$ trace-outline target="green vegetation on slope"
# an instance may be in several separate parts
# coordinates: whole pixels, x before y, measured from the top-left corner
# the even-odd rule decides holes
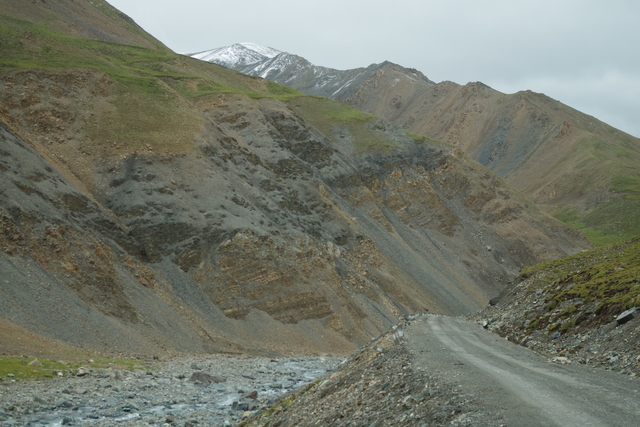
[[[390,139],[388,134],[381,134],[368,125],[379,119],[375,116],[343,105],[327,98],[306,96],[291,101],[288,105],[308,122],[330,139],[345,137],[350,139],[357,152],[362,153],[388,153],[397,145]]]
[[[345,124],[353,124],[366,122],[377,117],[343,105],[327,98],[310,96],[294,104],[307,116],[323,125],[328,125],[335,121]]]
[[[149,41],[153,45],[157,46],[159,48],[164,48],[164,46],[158,44],[158,40],[154,38],[145,31],[140,28],[129,16],[120,11],[104,0],[92,0],[90,3],[107,16],[114,20],[120,20],[124,22],[129,31]]]
[[[330,139],[335,139],[337,132],[345,136],[358,153],[390,153],[402,139],[416,143],[426,142],[426,138],[414,134],[402,136],[398,141],[391,140],[388,133],[379,131],[375,123],[377,117],[343,105],[327,98],[306,96],[295,90],[264,79],[246,76],[219,66],[196,60],[168,51],[87,39],[75,38],[22,19],[0,15],[0,74],[18,70],[47,70],[53,72],[79,72],[87,70],[108,75],[111,79],[106,103],[98,110],[95,102],[88,106],[88,118],[81,131],[86,140],[80,150],[87,153],[100,146],[108,150],[113,147],[130,152],[142,149],[152,149],[155,153],[172,152],[187,152],[193,149],[193,143],[204,124],[204,119],[193,111],[192,102],[206,102],[206,97],[241,96],[253,99],[269,98],[285,102]],[[98,6],[107,16],[117,12],[107,5]]]
[[[610,322],[612,317],[629,308],[640,306],[640,236],[625,242],[601,247],[572,256],[553,261],[543,263],[523,269],[522,274],[523,278],[532,278],[535,282],[535,287],[546,292],[546,312],[562,309],[555,317],[550,313],[535,313],[525,317],[537,319],[529,325],[529,330],[545,328],[550,330],[571,328],[587,322],[595,325]]]
[[[1,55],[0,71],[5,71],[17,68],[63,69],[84,68],[107,72],[124,82],[145,75],[160,75],[146,64],[165,61],[179,56],[170,52],[133,46],[72,37],[52,31],[31,22],[0,14],[0,51]]]
[[[630,239],[640,234],[640,175],[623,176],[619,175],[613,178],[610,190],[616,197],[598,206],[586,214],[580,215],[576,209],[568,208],[557,211],[554,217],[582,231],[586,237],[598,246],[609,244]]]
[[[54,73],[72,73],[86,70],[109,75],[109,89],[101,109],[93,111],[99,103],[90,102],[87,121],[81,132],[91,146],[113,146],[132,151],[148,147],[160,153],[166,150],[181,152],[192,150],[196,134],[203,128],[203,118],[192,109],[192,101],[204,101],[208,97],[241,96],[253,99],[268,98],[299,105],[309,121],[327,135],[332,135],[336,123],[345,125],[359,152],[387,152],[395,146],[388,138],[368,128],[367,123],[377,118],[325,98],[308,97],[288,87],[259,78],[246,76],[228,69],[163,50],[71,37],[22,19],[0,15],[0,75],[17,70],[45,70]],[[87,153],[92,147],[80,147]]]
[[[71,37],[25,20],[0,14],[0,75],[14,71],[31,72],[38,70],[54,73],[81,73],[88,70],[96,75],[103,73],[109,76],[107,90],[100,94],[107,102],[101,104],[90,99],[84,112],[88,115],[79,136],[84,136],[91,147],[80,147],[86,153],[99,146],[113,146],[132,151],[147,147],[155,150],[190,151],[193,147],[194,136],[202,129],[204,119],[191,108],[190,101],[196,98],[232,94],[256,99],[265,97],[286,101],[302,95],[295,90],[261,79],[251,77],[167,51],[114,43]]]
[[[107,359],[103,358],[82,362],[75,361],[75,362],[56,361],[50,359],[18,357],[0,357],[0,378],[26,379],[33,378],[54,378],[58,373],[75,375],[79,368],[90,369],[101,369],[112,368],[128,370],[139,369],[144,369],[148,366],[143,362],[135,360],[123,359]]]

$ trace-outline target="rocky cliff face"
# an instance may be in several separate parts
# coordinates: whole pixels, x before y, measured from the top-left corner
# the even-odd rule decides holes
[[[404,315],[421,311],[456,314],[478,309],[499,292],[522,266],[572,253],[589,245],[578,233],[543,214],[503,184],[495,175],[450,147],[410,135],[387,122],[322,99],[306,97],[289,89],[170,53],[99,43],[100,49],[82,47],[83,60],[94,54],[106,61],[124,54],[128,58],[100,69],[91,66],[47,69],[45,62],[27,67],[4,66],[0,75],[0,187],[0,263],[3,273],[1,292],[4,320],[49,338],[102,351],[150,354],[169,352],[283,352],[342,353],[368,341]],[[62,51],[70,40],[35,31],[30,45],[53,44]],[[5,328],[2,333],[14,351],[22,351],[20,341]]]
[[[640,233],[637,198],[640,157],[640,140],[615,129],[542,94],[525,91],[510,95],[501,93],[481,83],[458,84],[451,82],[434,83],[419,72],[386,62],[361,69],[340,71],[324,74],[324,70],[290,54],[281,54],[280,58],[298,58],[279,65],[274,64],[275,58],[265,58],[241,69],[230,57],[223,65],[282,83],[308,94],[327,96],[344,104],[385,119],[409,131],[454,145],[505,180],[544,210],[582,229],[596,242],[603,243],[632,237]]]

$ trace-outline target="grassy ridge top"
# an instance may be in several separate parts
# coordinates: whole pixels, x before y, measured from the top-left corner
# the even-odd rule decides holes
[[[71,36],[80,38],[107,41],[146,47],[159,50],[170,51],[164,44],[143,29],[131,18],[114,7],[104,0],[63,0],[43,1],[11,1],[0,2],[0,14],[21,18],[45,28]]]
[[[72,37],[48,29],[35,23],[5,15],[0,15],[0,71],[5,72],[10,70],[35,68],[47,70],[62,69],[88,69],[107,73],[123,84],[137,87],[152,95],[159,93],[157,78],[172,78],[178,80],[200,79],[211,80],[210,87],[204,86],[208,90],[199,90],[188,95],[196,96],[208,93],[241,92],[253,92],[269,94],[269,89],[263,84],[250,84],[251,79],[233,78],[224,78],[224,74],[240,74],[215,72],[216,66],[211,66],[205,71],[193,65],[195,61],[169,51],[165,51],[116,43]]]

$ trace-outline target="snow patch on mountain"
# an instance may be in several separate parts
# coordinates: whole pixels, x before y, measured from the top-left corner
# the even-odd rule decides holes
[[[251,43],[244,42],[191,54],[188,56],[198,59],[232,68],[239,66],[245,66],[260,63],[276,56],[282,52],[272,48]]]
[[[276,56],[282,52],[282,51],[268,47],[252,43],[244,42],[238,44],[256,52],[262,55],[267,57],[272,58]]]

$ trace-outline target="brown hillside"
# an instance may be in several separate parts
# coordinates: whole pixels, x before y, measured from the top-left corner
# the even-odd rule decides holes
[[[639,191],[637,183],[640,172],[640,140],[618,130],[546,96],[528,91],[509,95],[498,92],[481,83],[470,83],[463,86],[450,82],[445,82],[435,85],[415,84],[408,78],[400,80],[390,72],[380,72],[366,80],[345,104],[382,117],[410,131],[452,144],[500,176],[547,212],[569,219],[574,215],[577,220],[574,225],[584,229],[596,240],[610,241],[640,233],[637,203],[629,194]]]
[[[63,343],[109,352],[148,354],[184,352],[289,352],[344,353],[370,340],[403,316],[415,312],[458,314],[480,309],[524,266],[578,251],[590,245],[577,232],[542,213],[504,185],[498,177],[450,146],[413,138],[392,124],[325,99],[307,97],[288,88],[165,51],[63,36],[33,23],[3,16],[6,28],[0,66],[0,268],[3,278],[0,288],[6,331],[13,325]],[[28,28],[29,44],[20,42]]]

